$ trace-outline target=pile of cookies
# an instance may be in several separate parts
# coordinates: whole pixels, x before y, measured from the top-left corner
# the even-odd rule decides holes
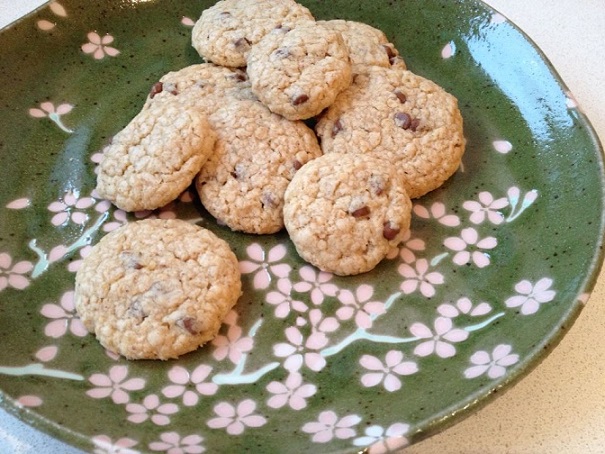
[[[175,200],[193,181],[205,209],[230,229],[251,234],[274,234],[285,227],[300,256],[320,269],[340,275],[360,274],[372,269],[403,239],[411,219],[411,198],[419,197],[443,184],[458,169],[465,146],[461,118],[456,99],[434,83],[409,71],[396,48],[381,31],[363,23],[340,20],[316,21],[308,9],[292,0],[222,0],[204,11],[192,30],[192,45],[206,61],[167,74],[154,84],[141,111],[106,147],[98,171],[97,192],[125,211],[153,210]],[[80,313],[89,314],[88,306],[104,300],[108,284],[103,280],[85,286],[99,267],[100,258],[95,252],[76,279],[76,303]],[[155,259],[132,259],[147,253],[124,246],[126,239],[102,239],[99,248],[113,241],[121,243],[111,276],[142,273]],[[208,323],[191,314],[171,321],[173,327],[186,335],[208,334]],[[139,321],[141,326],[153,318],[140,300],[129,294],[131,304],[122,313]],[[154,357],[152,352],[139,356],[115,346],[119,343],[100,340],[128,357]],[[167,223],[146,223],[145,234],[153,238],[153,227],[164,233]],[[239,297],[239,286],[224,306],[227,312]],[[163,304],[165,294],[155,289],[152,296]],[[85,321],[90,331],[101,332],[96,323]],[[162,359],[182,352],[154,353]],[[307,119],[315,120],[314,130],[305,123]]]

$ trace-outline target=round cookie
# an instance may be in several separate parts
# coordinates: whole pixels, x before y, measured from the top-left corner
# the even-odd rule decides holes
[[[409,228],[411,216],[411,202],[405,190],[404,176],[397,168],[386,161],[371,155],[330,153],[311,161],[296,174],[285,193],[284,216],[285,226],[300,256],[320,269],[339,275],[352,275],[366,272],[374,268],[394,247],[398,245]]]
[[[224,318],[241,295],[241,282],[237,259],[226,243],[207,230],[185,221],[152,219],[129,223],[103,237],[84,260],[76,275],[75,304],[77,312],[88,331],[93,332],[104,347],[129,359],[164,359],[174,358],[191,351],[215,337]]]
[[[280,26],[292,28],[304,21],[314,21],[313,16],[307,8],[292,0],[221,0],[211,7],[203,11],[192,32],[192,45],[202,57],[221,66],[236,67],[242,67],[246,65],[246,56],[252,47],[261,40],[263,36],[275,28]]]
[[[249,51],[247,62],[247,70],[253,91],[270,110],[292,120],[309,118],[318,114],[332,103],[338,94],[350,85],[352,78],[352,70],[348,50],[340,33],[318,25],[314,22],[309,22],[292,29],[282,28],[276,29],[267,35]]]
[[[394,67],[398,67],[402,69],[406,69],[405,63],[398,51],[382,31],[364,23],[337,19],[338,20],[317,21],[317,24],[335,31],[339,32],[348,48],[354,75],[363,72],[367,66]]]
[[[175,199],[189,186],[212,151],[215,139],[215,135],[205,115],[200,112],[183,108],[178,99],[167,98],[161,102],[154,103],[136,115],[128,125],[113,138],[111,144],[104,149],[98,172],[96,189],[100,196],[109,200],[118,207],[126,211],[152,210],[163,206]]]
[[[155,102],[162,101],[167,98],[178,98],[181,103],[189,108],[197,108],[209,115],[224,103],[225,96],[235,96],[245,98],[255,98],[251,91],[247,75],[243,70],[220,66],[210,63],[202,63],[188,66],[179,70],[170,72],[161,77],[159,81],[153,84],[148,95],[144,108]]]
[[[324,153],[371,153],[401,168],[406,174],[406,188],[410,198],[417,198],[442,185],[459,167],[465,147],[462,116],[458,108],[457,99],[435,83],[404,69],[369,67],[367,72],[356,76],[354,83],[342,93],[316,124],[316,128]]]
[[[225,107],[221,108],[209,118],[217,134],[215,149],[196,179],[196,187],[205,208],[215,217],[233,230],[256,234],[265,234],[277,232],[283,228],[283,196],[287,186],[297,170],[311,160],[322,155],[315,133],[301,121],[294,122],[272,113],[258,101],[246,100],[230,100]]]

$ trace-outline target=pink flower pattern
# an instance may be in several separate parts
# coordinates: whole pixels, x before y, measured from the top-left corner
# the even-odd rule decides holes
[[[94,454],[139,454],[139,450],[131,449],[137,445],[137,441],[126,437],[120,438],[114,442],[108,435],[98,435],[91,438],[95,447]]]
[[[245,260],[240,262],[240,270],[242,274],[249,274],[254,273],[253,284],[255,289],[264,289],[268,288],[272,280],[271,276],[274,275],[280,278],[286,278],[289,274],[291,270],[291,266],[285,263],[280,263],[286,255],[287,251],[285,245],[281,244],[274,247],[265,255],[265,252],[259,244],[253,243],[247,247],[246,251],[251,260]]]
[[[385,313],[384,303],[380,301],[368,301],[372,298],[374,289],[371,285],[363,284],[356,288],[355,294],[345,289],[338,292],[338,299],[344,304],[336,312],[337,317],[341,320],[349,320],[353,317],[358,328],[367,329],[371,328],[373,321],[376,317]]]
[[[421,239],[412,237],[412,231],[409,229],[402,239],[402,245],[399,251],[400,258],[406,263],[411,264],[416,260],[416,253],[420,252],[425,250],[426,246],[425,242]]]
[[[420,339],[428,339],[417,345],[414,350],[414,354],[421,357],[427,356],[434,353],[441,358],[448,358],[453,357],[456,353],[456,349],[452,344],[464,341],[468,338],[469,333],[462,329],[453,328],[452,319],[447,317],[438,317],[434,322],[434,332],[424,324],[418,322],[411,325],[409,330],[412,334]]]
[[[476,352],[471,356],[470,361],[473,365],[464,371],[464,376],[469,379],[475,378],[486,373],[489,378],[494,379],[499,378],[505,375],[507,367],[519,362],[519,354],[512,354],[512,346],[505,344],[500,344],[495,347],[491,353],[482,350]]]
[[[211,344],[216,347],[213,353],[215,359],[220,361],[228,357],[233,364],[237,364],[245,353],[250,352],[253,347],[253,338],[248,336],[243,336],[243,332],[241,327],[237,325],[231,325],[228,329],[227,335],[219,335],[214,338]]]
[[[156,441],[149,444],[149,449],[156,452],[160,451],[169,454],[200,454],[206,451],[206,449],[202,444],[204,440],[202,436],[195,434],[184,436],[182,436],[176,432],[170,431],[172,432],[165,432],[160,435],[160,441]]]
[[[553,284],[553,280],[549,278],[542,278],[534,284],[527,280],[523,280],[515,285],[515,291],[518,292],[518,295],[510,297],[505,301],[506,306],[510,308],[521,307],[520,312],[524,315],[530,315],[535,313],[539,310],[540,305],[553,301],[557,293],[549,287]]]
[[[115,365],[110,368],[108,375],[101,374],[97,373],[90,376],[89,381],[97,387],[86,392],[87,395],[93,398],[98,399],[110,397],[115,404],[125,404],[129,402],[130,397],[127,391],[136,391],[145,388],[145,380],[141,378],[134,378],[126,379],[128,374],[128,367],[123,365]]]
[[[272,408],[278,409],[287,405],[294,410],[300,410],[307,407],[306,399],[312,396],[316,393],[317,389],[315,385],[307,383],[303,383],[302,375],[296,372],[292,372],[287,377],[285,383],[274,381],[270,382],[265,389],[274,395],[267,400],[267,405]]]
[[[378,425],[374,425],[366,428],[365,432],[365,436],[359,437],[354,440],[353,445],[361,447],[369,447],[368,454],[385,454],[388,452],[396,452],[408,445],[408,441],[405,436],[409,430],[409,424],[399,423],[394,423],[386,429]]]
[[[296,372],[300,370],[303,365],[316,372],[324,368],[326,364],[325,358],[318,352],[312,350],[319,350],[328,344],[328,339],[323,332],[314,332],[305,340],[298,327],[293,326],[286,328],[285,333],[289,343],[279,343],[273,346],[274,356],[285,358],[284,364],[284,368],[290,372]]]
[[[275,306],[274,315],[278,318],[285,318],[289,315],[291,311],[295,311],[301,313],[308,311],[308,306],[301,301],[293,299],[291,292],[293,287],[291,281],[285,277],[277,281],[277,291],[272,291],[267,293],[266,300],[268,303]]]
[[[379,359],[371,355],[363,355],[360,359],[359,364],[370,372],[361,376],[361,383],[366,387],[373,387],[383,383],[384,388],[390,392],[398,391],[402,385],[401,381],[398,376],[411,375],[419,371],[416,363],[412,361],[404,361],[404,355],[401,351],[391,350],[386,354],[384,363]]]
[[[246,427],[254,428],[263,426],[267,421],[265,417],[253,413],[256,409],[256,403],[250,399],[245,399],[234,406],[227,402],[221,402],[214,407],[214,411],[217,417],[209,420],[207,424],[210,428],[217,429],[224,428],[229,435],[240,435],[245,431]]]
[[[114,36],[107,34],[102,37],[97,32],[89,32],[87,35],[88,42],[81,46],[82,51],[88,54],[92,54],[93,57],[98,60],[102,59],[106,56],[116,57],[120,52],[115,48],[108,45],[114,42]]]
[[[446,209],[445,205],[441,202],[436,202],[431,205],[432,206],[428,209],[421,205],[415,204],[413,208],[413,212],[419,217],[425,219],[429,219],[433,218],[443,225],[450,227],[455,227],[460,225],[460,220],[458,216],[454,214],[446,214]]]
[[[53,320],[47,324],[44,331],[46,336],[54,338],[62,337],[68,330],[74,335],[80,337],[86,336],[88,332],[80,320],[75,310],[74,291],[68,291],[61,296],[60,304],[45,304],[40,311],[43,316]]]
[[[178,406],[172,403],[161,404],[159,398],[155,393],[150,395],[146,396],[141,404],[130,403],[126,405],[126,411],[131,414],[127,418],[128,421],[138,424],[150,419],[155,424],[161,426],[168,425],[170,422],[170,415],[178,412]]]
[[[34,265],[28,261],[19,261],[13,265],[13,259],[8,253],[4,252],[0,254],[0,291],[10,287],[20,290],[27,288],[30,284],[30,280],[24,275],[29,273],[34,269]]]
[[[455,304],[451,303],[444,303],[437,308],[438,313],[445,317],[454,318],[462,314],[469,315],[474,317],[484,315],[491,312],[492,308],[488,303],[482,302],[475,306],[474,306],[470,299],[466,297],[459,298]]]
[[[505,218],[503,214],[499,211],[509,205],[509,201],[506,197],[495,199],[492,194],[486,191],[478,193],[478,201],[465,201],[463,204],[463,208],[471,212],[469,220],[474,224],[482,224],[486,219],[494,225],[498,225],[504,222]]]
[[[415,268],[406,263],[402,263],[398,268],[398,272],[405,278],[400,287],[404,294],[409,294],[415,292],[418,288],[421,294],[428,298],[432,297],[436,294],[435,286],[440,285],[444,283],[444,276],[438,272],[429,272],[429,262],[425,259],[418,259],[415,263]]]
[[[65,194],[62,200],[53,202],[48,206],[48,210],[56,214],[52,217],[51,222],[54,226],[64,225],[70,220],[75,224],[82,226],[88,221],[89,215],[82,211],[94,205],[95,199],[91,197],[84,197],[80,198],[78,193],[70,191]]]
[[[486,237],[480,240],[477,232],[473,227],[462,229],[460,237],[449,237],[445,239],[444,244],[447,248],[456,252],[453,258],[453,262],[458,265],[464,265],[472,261],[478,268],[484,268],[490,264],[490,256],[484,251],[494,249],[497,245],[497,239],[494,237]]]
[[[303,266],[298,272],[303,280],[295,283],[293,287],[295,291],[305,293],[310,292],[311,301],[316,305],[320,305],[324,300],[325,296],[335,296],[339,288],[335,284],[328,282],[333,278],[333,274],[321,271],[317,272],[312,266]]]
[[[185,406],[193,406],[197,405],[200,395],[205,396],[214,395],[218,389],[218,385],[205,380],[210,376],[213,367],[203,364],[196,367],[191,373],[185,368],[181,366],[175,366],[170,369],[168,373],[168,377],[172,384],[165,386],[162,390],[162,394],[169,398],[174,398],[182,396],[182,401]]]
[[[316,443],[326,443],[330,441],[334,438],[341,439],[347,439],[355,437],[356,431],[353,427],[357,425],[361,421],[361,417],[355,414],[348,415],[341,418],[332,410],[321,411],[318,417],[317,421],[305,423],[302,427],[304,433],[312,434],[312,441]]]

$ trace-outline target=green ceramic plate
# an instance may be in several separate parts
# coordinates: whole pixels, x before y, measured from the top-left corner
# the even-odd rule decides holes
[[[0,33],[0,330],[0,400],[3,407],[38,428],[85,450],[119,448],[124,452],[355,452],[369,446],[372,454],[420,440],[459,420],[536,365],[561,338],[586,302],[600,268],[603,230],[603,162],[600,147],[591,127],[539,50],[510,21],[474,0],[305,1],[317,18],[342,18],[364,21],[384,30],[400,50],[410,69],[441,84],[459,98],[469,145],[462,167],[444,187],[415,202],[413,227],[403,246],[369,274],[344,279],[320,272],[300,261],[285,234],[260,237],[233,233],[215,223],[189,191],[164,209],[137,217],[181,217],[211,229],[231,244],[241,262],[245,293],[214,343],[178,360],[165,362],[128,362],[105,352],[95,339],[85,333],[73,310],[74,272],[94,244],[107,232],[133,219],[94,196],[95,168],[102,146],[137,113],[152,83],[166,72],[200,61],[189,43],[192,23],[210,2],[195,0],[81,2],[77,0],[60,0]]]

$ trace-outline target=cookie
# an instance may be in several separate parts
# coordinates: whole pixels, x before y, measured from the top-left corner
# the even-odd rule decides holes
[[[206,115],[198,111],[184,108],[178,98],[166,98],[142,110],[124,129],[114,136],[111,143],[104,150],[97,177],[97,193],[125,211],[152,210],[163,206],[175,199],[188,187],[207,159],[214,145],[215,135],[208,122]]]
[[[78,315],[89,332],[94,333],[104,347],[129,359],[164,359],[174,358],[194,350],[215,337],[224,318],[241,295],[241,282],[237,259],[226,243],[207,230],[181,220],[165,220],[155,219],[129,223],[103,237],[84,260],[76,275],[75,304]]]
[[[233,230],[256,234],[265,234],[277,232],[283,228],[283,196],[286,188],[295,173],[307,162],[321,155],[321,151],[315,133],[301,121],[294,122],[272,113],[258,101],[246,100],[232,100],[208,118],[217,134],[217,141],[213,152],[196,179],[196,187],[203,205],[215,217]]]
[[[255,98],[251,92],[247,74],[241,69],[224,67],[209,63],[202,63],[188,66],[179,70],[170,72],[161,77],[159,81],[153,84],[148,95],[144,108],[155,102],[162,101],[167,98],[178,98],[181,103],[188,108],[196,108],[207,114],[216,110],[224,101],[225,96],[236,96],[244,98]]]
[[[352,78],[352,70],[348,50],[340,33],[318,25],[313,21],[292,29],[282,28],[273,30],[251,49],[247,58],[247,71],[254,94],[272,111],[292,120],[309,118],[318,114],[332,103],[338,94],[350,85]]]
[[[417,198],[441,186],[459,167],[465,147],[462,116],[458,108],[457,99],[435,83],[406,70],[391,68],[369,67],[367,73],[356,75],[354,83],[342,93],[316,124],[316,128],[324,153],[372,153],[400,168],[406,173],[406,188],[411,198]]]
[[[252,46],[259,42],[264,35],[277,27],[285,27],[292,28],[302,22],[315,20],[308,9],[292,0],[222,0],[202,12],[201,16],[194,26],[192,33],[192,45],[202,57],[221,66],[236,67],[242,67],[246,65],[246,57]]]
[[[368,154],[348,154],[330,153],[313,160],[299,170],[285,192],[284,216],[285,226],[298,253],[302,258],[322,270],[339,275],[353,275],[366,272],[374,268],[392,249],[398,245],[409,228],[411,216],[411,202],[405,190],[404,175],[394,166],[383,159]]]
[[[384,32],[369,25],[361,22],[341,20],[317,21],[317,24],[340,33],[349,51],[354,74],[363,73],[367,66],[394,67],[398,67],[402,69],[406,69],[405,62],[394,45],[390,43]]]

